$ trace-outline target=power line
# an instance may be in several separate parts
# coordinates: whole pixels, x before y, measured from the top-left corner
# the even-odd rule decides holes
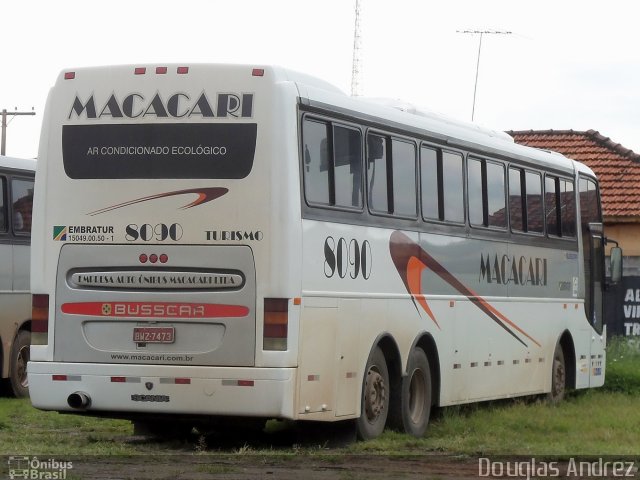
[[[506,35],[510,35],[513,33],[510,31],[488,30],[466,30],[462,31],[457,31],[457,33],[466,34],[479,35],[479,42],[477,58],[476,72],[475,76],[474,89],[472,109],[471,121],[475,120],[474,119],[476,98],[479,70],[481,52],[482,42],[483,35],[487,34]]]
[[[30,115],[35,115],[35,112],[32,107],[32,111],[28,112],[19,112],[17,111],[9,112],[5,109],[2,110],[1,131],[1,136],[0,155],[6,155],[6,140],[7,118],[9,116],[13,116],[15,119],[15,116]]]

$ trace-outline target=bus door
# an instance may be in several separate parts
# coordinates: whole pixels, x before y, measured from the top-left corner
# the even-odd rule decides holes
[[[586,284],[585,299],[585,307],[592,329],[590,364],[590,370],[589,374],[590,386],[598,386],[602,384],[604,376],[604,354],[606,343],[606,333],[604,329],[603,290],[604,292],[604,237],[602,224],[592,222],[589,226],[589,235],[582,241],[589,244],[585,245],[585,278],[589,278],[589,283]],[[590,275],[586,274],[588,268]]]

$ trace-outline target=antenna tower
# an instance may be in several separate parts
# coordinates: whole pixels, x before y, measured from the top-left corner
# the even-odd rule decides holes
[[[355,0],[355,15],[354,36],[353,51],[352,70],[351,93],[352,96],[359,96],[362,94],[361,89],[361,75],[362,71],[361,58],[361,32],[360,28],[361,0]]]
[[[486,30],[466,30],[462,31],[457,31],[457,33],[475,35],[479,35],[479,44],[478,49],[474,88],[473,101],[472,108],[471,121],[473,121],[475,113],[476,97],[478,81],[481,51],[482,47],[482,43],[483,35],[487,34],[498,35],[510,35],[513,33],[510,31]]]

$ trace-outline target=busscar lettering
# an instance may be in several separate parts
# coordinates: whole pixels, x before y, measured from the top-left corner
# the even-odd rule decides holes
[[[109,118],[116,119],[127,118],[134,119],[139,117],[148,118],[188,118],[192,117],[211,118],[226,118],[230,117],[241,118],[252,118],[254,93],[218,93],[212,103],[205,92],[201,93],[197,98],[193,98],[182,92],[169,95],[166,100],[158,93],[149,98],[137,93],[131,93],[124,96],[121,102],[115,94],[111,94],[105,101],[98,104],[100,108],[96,108],[97,104],[93,94],[83,101],[79,96],[75,97],[68,115],[68,119],[77,118],[98,119]]]
[[[200,305],[178,304],[126,304],[114,303],[112,306],[112,316],[135,316],[162,317],[175,317],[179,318],[192,317],[204,318],[206,314],[204,306]]]
[[[518,285],[547,286],[548,280],[548,263],[546,258],[520,256],[520,257],[496,254],[492,256],[491,254],[481,255],[480,263],[479,281],[484,283],[505,285],[510,284]]]

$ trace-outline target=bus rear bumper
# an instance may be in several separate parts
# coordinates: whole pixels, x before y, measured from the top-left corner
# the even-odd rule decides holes
[[[198,367],[143,365],[37,362],[28,363],[28,375],[30,395],[33,406],[42,410],[133,413],[156,413],[202,415],[223,415],[294,419],[294,398],[296,375],[296,368]],[[84,394],[89,400],[88,405],[77,408],[70,407],[69,397],[74,394]]]

